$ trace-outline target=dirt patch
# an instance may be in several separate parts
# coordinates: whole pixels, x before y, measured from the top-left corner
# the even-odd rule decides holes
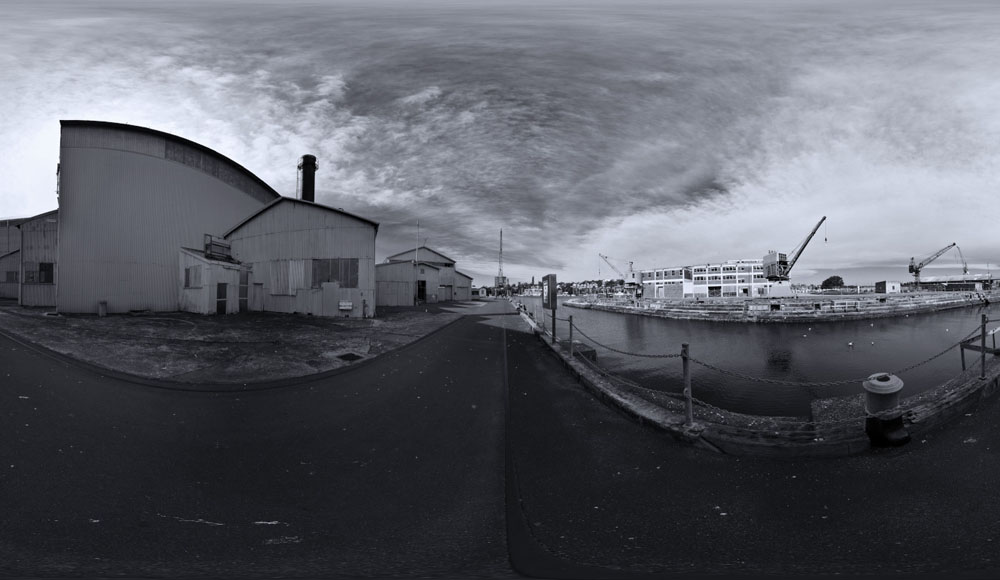
[[[100,317],[93,315],[53,315],[45,310],[24,308],[3,300],[0,304],[0,330],[77,359],[111,369],[144,377],[195,383],[255,383],[310,375],[357,363],[408,344],[463,316],[461,303],[449,308],[398,308],[379,312],[379,318],[366,320],[304,316],[291,314],[251,313],[223,316],[203,316],[185,313],[138,313]]]

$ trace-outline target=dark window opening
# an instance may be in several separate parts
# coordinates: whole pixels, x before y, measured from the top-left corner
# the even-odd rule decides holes
[[[341,288],[358,288],[359,279],[359,258],[334,258],[332,259],[312,259],[312,288],[321,288],[323,283],[334,282],[339,282]]]

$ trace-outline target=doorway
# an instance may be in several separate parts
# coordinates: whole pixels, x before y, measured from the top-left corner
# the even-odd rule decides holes
[[[217,283],[217,297],[216,314],[226,314],[227,310],[227,283]]]

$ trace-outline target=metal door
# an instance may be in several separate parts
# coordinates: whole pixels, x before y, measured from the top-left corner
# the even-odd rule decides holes
[[[216,314],[226,314],[227,310],[226,296],[227,296],[227,283],[217,283],[217,303]]]

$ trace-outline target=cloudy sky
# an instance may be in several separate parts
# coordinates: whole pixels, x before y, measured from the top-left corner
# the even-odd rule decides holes
[[[285,195],[295,195],[297,158],[307,152],[318,156],[317,200],[378,221],[377,259],[413,246],[420,221],[420,241],[441,250],[484,285],[496,274],[500,228],[504,230],[504,271],[516,282],[554,272],[564,281],[611,276],[600,252],[624,269],[630,260],[637,269],[761,257],[770,249],[790,251],[825,214],[828,219],[793,270],[793,281],[813,282],[838,273],[849,283],[908,278],[906,264],[956,241],[973,271],[1000,267],[1000,6],[993,2],[765,1],[631,2],[555,0],[518,3],[465,1],[128,2],[3,2],[0,23],[0,218],[30,215],[54,208],[60,118],[125,122],[173,133],[206,145],[242,164]],[[924,275],[955,272],[959,262],[953,250]]]

